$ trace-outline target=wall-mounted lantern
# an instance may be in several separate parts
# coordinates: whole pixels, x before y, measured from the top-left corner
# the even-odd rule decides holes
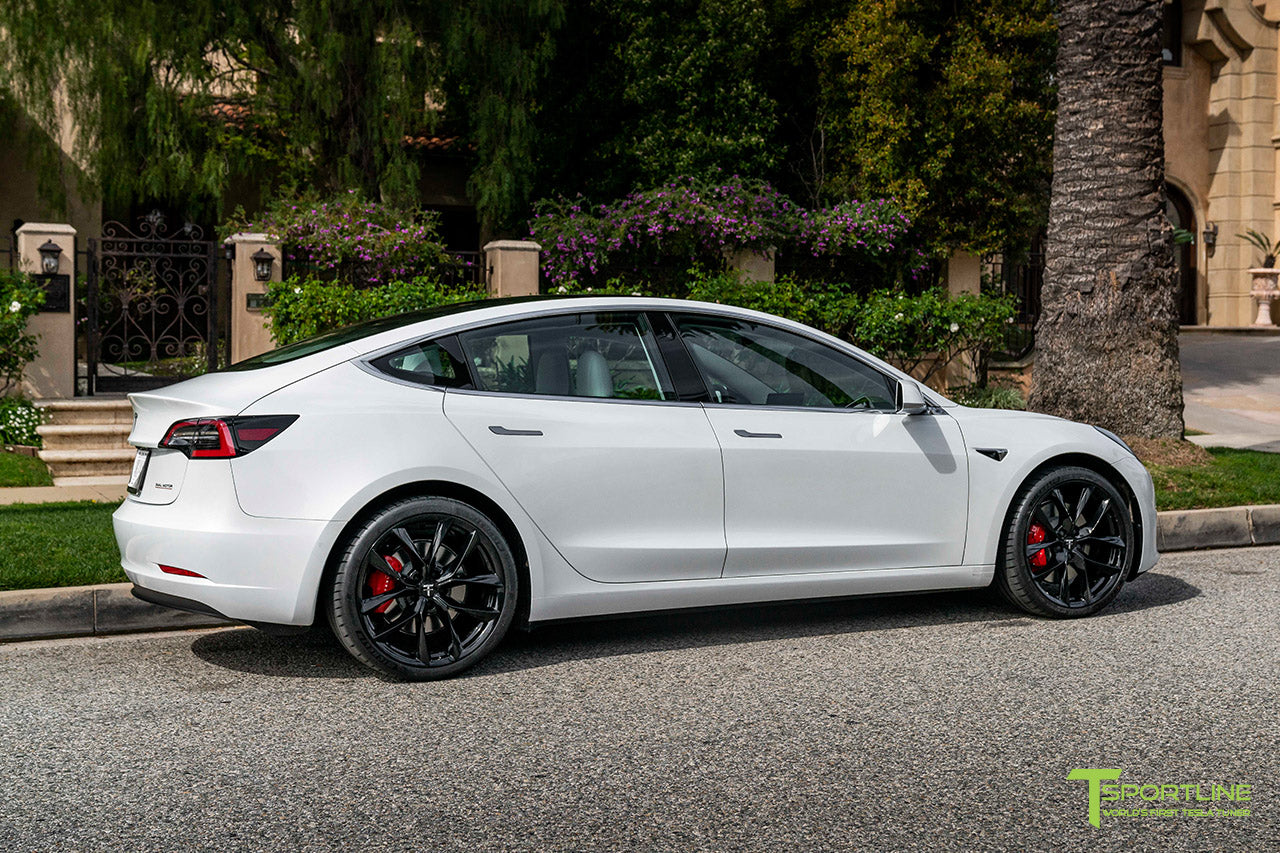
[[[60,267],[60,257],[62,253],[61,247],[56,243],[51,240],[49,240],[38,248],[41,259],[41,268],[43,273],[47,275],[52,275],[57,273]]]
[[[259,249],[250,257],[253,263],[254,275],[255,279],[260,282],[266,282],[271,278],[273,266],[275,261],[275,257],[264,249]]]
[[[1213,222],[1208,222],[1203,232],[1203,238],[1206,249],[1213,250],[1215,246],[1219,231],[1219,227],[1217,223]]]

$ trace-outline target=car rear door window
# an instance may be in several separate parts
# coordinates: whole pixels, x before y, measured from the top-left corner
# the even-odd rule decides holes
[[[675,320],[688,351],[708,384],[714,403],[813,408],[842,408],[893,411],[895,407],[895,385],[887,376],[851,356],[799,335],[771,326],[733,318],[698,315],[676,315]]]
[[[670,400],[675,398],[670,378],[658,355],[658,349],[647,319],[641,312],[592,312],[524,320],[461,333],[457,337],[480,390],[507,393],[642,400]]]
[[[465,363],[461,359],[456,340],[452,338],[447,338],[418,343],[372,361],[373,366],[380,371],[395,378],[415,383],[440,387],[461,388],[473,388]]]

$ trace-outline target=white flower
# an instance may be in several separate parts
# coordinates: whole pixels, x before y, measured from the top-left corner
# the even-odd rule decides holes
[[[562,285],[557,288],[557,293],[563,293],[567,292],[567,288]]]
[[[302,291],[301,287],[295,287],[293,291],[296,294],[300,294]]]
[[[21,310],[22,306],[20,302],[16,301],[12,301],[9,307],[9,311],[12,313],[16,313]]]
[[[904,314],[900,312],[896,313],[894,319],[897,320],[902,320],[904,316]]]
[[[1007,323],[1005,324],[1011,324],[1015,321],[1013,317],[1007,317],[1005,322]]]
[[[958,332],[960,327],[957,323],[952,323],[950,326],[950,333],[954,333]]]

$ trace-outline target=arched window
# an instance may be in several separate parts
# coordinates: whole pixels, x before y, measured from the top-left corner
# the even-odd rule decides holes
[[[1174,228],[1190,234],[1191,239],[1178,242],[1175,246],[1175,257],[1178,269],[1177,278],[1179,290],[1178,307],[1181,325],[1195,325],[1198,321],[1198,279],[1195,266],[1196,258],[1197,227],[1192,206],[1186,195],[1172,185],[1166,184],[1167,203],[1166,213]]]

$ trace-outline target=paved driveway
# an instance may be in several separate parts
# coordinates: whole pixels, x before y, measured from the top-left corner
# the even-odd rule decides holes
[[[1193,437],[1193,441],[1210,446],[1244,447],[1280,452],[1280,336],[1201,333],[1181,334],[1179,341],[1184,384],[1185,420],[1189,428],[1213,434]]]
[[[509,644],[467,677],[439,684],[402,685],[379,680],[334,649],[273,640],[247,629],[0,646],[0,850],[682,850],[1264,850],[1280,839],[1280,689],[1280,548],[1171,555],[1102,617],[1070,622],[1031,620],[977,592],[771,608],[563,626]],[[1088,824],[1086,783],[1065,778],[1076,767],[1121,768],[1123,783],[1250,783],[1250,817],[1104,817],[1098,830]]]

